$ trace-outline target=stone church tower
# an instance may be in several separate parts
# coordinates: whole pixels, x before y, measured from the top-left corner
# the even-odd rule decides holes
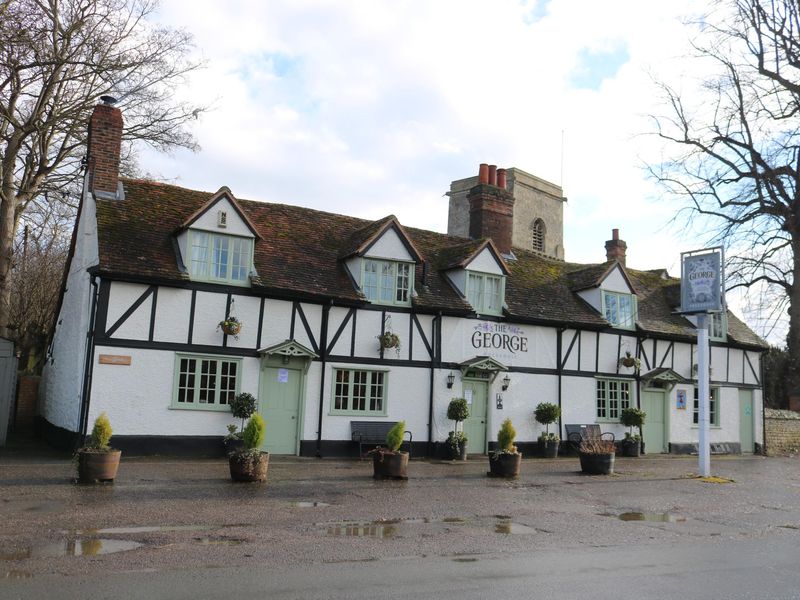
[[[564,260],[563,234],[563,207],[567,199],[563,194],[561,187],[546,181],[517,168],[505,169],[506,188],[514,198],[513,211],[512,247],[539,252],[543,255]],[[452,181],[449,194],[448,234],[464,237],[470,237],[470,203],[468,197],[472,189],[479,184],[479,176]],[[481,165],[481,172],[498,172],[493,166]]]

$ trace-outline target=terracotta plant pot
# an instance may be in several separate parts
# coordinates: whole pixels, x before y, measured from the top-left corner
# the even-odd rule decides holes
[[[268,468],[269,456],[269,452],[261,452],[257,459],[253,460],[248,453],[235,452],[229,456],[229,466],[231,479],[236,482],[261,482],[266,481]]]
[[[407,452],[377,451],[373,453],[373,477],[376,479],[408,479],[407,470],[409,456]]]
[[[489,453],[489,462],[490,470],[487,475],[493,477],[515,478],[519,476],[521,464],[522,453],[515,454],[509,453]]]
[[[580,462],[582,471],[587,474],[600,475],[613,474],[614,470],[615,453],[604,453],[596,454],[580,453]]]
[[[121,456],[121,451],[117,450],[101,451],[85,450],[78,450],[78,483],[113,482],[116,476]]]
[[[539,440],[539,446],[540,452],[543,458],[555,458],[558,456],[559,446],[559,440]]]

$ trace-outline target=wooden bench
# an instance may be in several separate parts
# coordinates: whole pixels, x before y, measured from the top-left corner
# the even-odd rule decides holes
[[[364,446],[371,446],[384,445],[386,442],[386,436],[391,429],[398,423],[396,422],[374,421],[350,421],[351,439],[359,444],[359,457],[364,458]],[[411,452],[411,443],[413,436],[410,431],[405,431],[403,436],[408,435],[408,452],[410,458]]]
[[[601,432],[600,424],[565,424],[565,429],[568,442],[576,448],[580,445],[580,442],[586,439],[596,439],[614,441],[616,436],[611,432]]]

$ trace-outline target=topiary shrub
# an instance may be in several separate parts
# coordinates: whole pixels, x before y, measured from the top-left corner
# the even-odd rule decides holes
[[[464,422],[469,416],[469,407],[466,398],[453,398],[448,405],[447,414],[448,419],[458,422]]]
[[[386,445],[388,450],[396,453],[402,444],[406,425],[405,421],[400,421],[388,431],[386,438]]]
[[[252,416],[256,412],[257,406],[257,401],[255,397],[249,393],[244,392],[237,395],[233,398],[229,400],[229,407],[234,417],[242,419],[241,428],[244,429],[244,421]]]
[[[253,414],[242,432],[242,437],[246,450],[257,450],[263,443],[265,436],[265,423],[260,414]]]
[[[558,405],[551,403],[539,403],[534,412],[535,419],[539,423],[545,425],[546,429],[546,439],[558,439],[558,435],[550,438],[549,429],[549,424],[554,423],[560,417],[561,411],[560,407]]]
[[[112,428],[109,420],[105,412],[103,412],[96,418],[91,435],[91,439],[88,448],[96,450],[109,450],[109,444],[112,434]]]
[[[639,409],[631,407],[627,407],[622,410],[620,414],[620,422],[625,426],[629,427],[629,431],[626,435],[626,438],[636,440],[641,438],[641,429],[644,424],[646,416],[645,412]],[[637,427],[639,430],[638,436],[633,436],[633,427]]]
[[[511,418],[506,418],[503,422],[498,432],[497,436],[499,449],[501,452],[516,453],[516,449],[514,446],[514,442],[517,433],[510,419]]]

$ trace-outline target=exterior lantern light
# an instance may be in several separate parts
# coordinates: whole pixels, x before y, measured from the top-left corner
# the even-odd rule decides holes
[[[451,389],[453,386],[455,378],[454,373],[450,372],[447,377],[446,380],[448,389]]]
[[[507,390],[510,384],[510,379],[509,375],[505,375],[505,376],[502,380],[502,390],[505,391]]]

